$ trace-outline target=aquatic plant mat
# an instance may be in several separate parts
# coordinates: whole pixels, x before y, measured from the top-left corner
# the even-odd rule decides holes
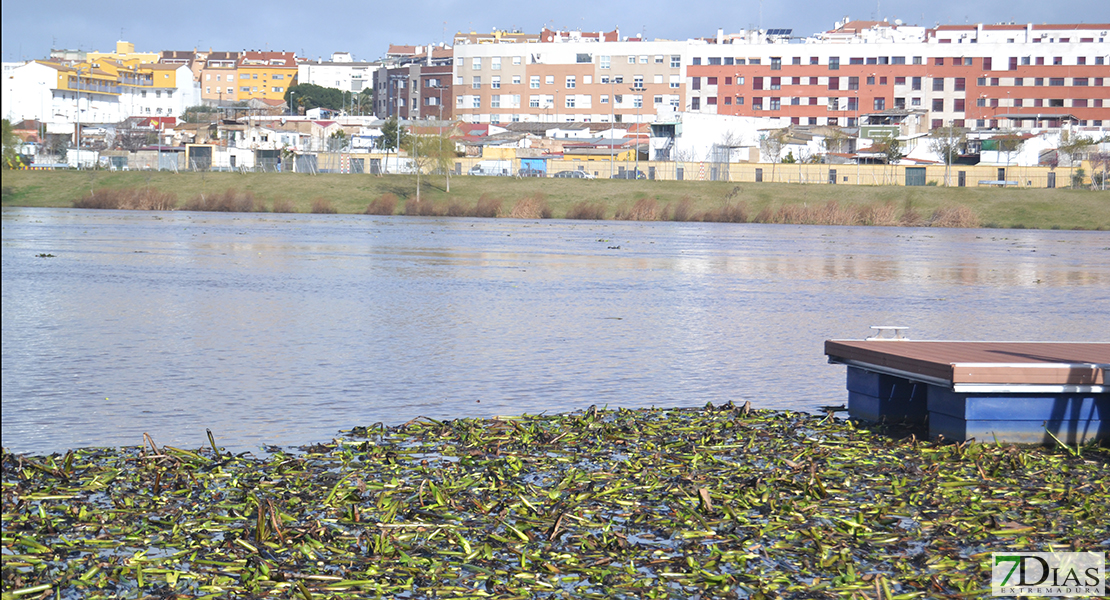
[[[1021,448],[990,443],[939,444],[856,426],[831,416],[751,410],[730,405],[700,409],[587,411],[567,415],[440,421],[422,418],[398,427],[356,428],[330,443],[289,450],[270,447],[265,458],[216,451],[214,441],[197,451],[158,446],[148,437],[142,447],[84,450],[42,458],[3,453],[3,598],[182,598],[186,597],[387,598],[934,598],[988,596],[991,551],[1108,550],[1108,450],[1092,446]]]

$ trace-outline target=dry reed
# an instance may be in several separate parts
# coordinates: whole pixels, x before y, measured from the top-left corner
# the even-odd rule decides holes
[[[221,193],[215,194],[201,194],[191,199],[185,204],[184,209],[191,211],[224,212],[255,212],[259,203],[252,192],[240,192],[235,189],[228,189]]]
[[[539,193],[524,197],[518,201],[509,214],[509,218],[528,219],[551,218],[552,212],[548,204],[546,195]]]
[[[575,220],[603,220],[605,217],[605,208],[600,202],[580,201],[569,208],[565,218]]]
[[[370,202],[365,211],[365,214],[372,215],[386,216],[394,214],[399,199],[395,194],[387,192]]]
[[[655,198],[642,198],[637,200],[631,209],[627,209],[623,206],[617,210],[614,218],[620,220],[649,221],[653,221],[658,219],[660,214],[660,210],[658,202]]]
[[[961,205],[952,207],[943,207],[936,209],[930,221],[929,225],[933,227],[960,228],[975,228],[980,225],[980,221],[978,217],[970,208]]]
[[[700,215],[700,220],[710,222],[744,223],[748,221],[748,212],[746,204],[742,201],[735,203],[727,202],[724,206],[705,212]]]
[[[688,196],[683,196],[678,202],[668,220],[679,221],[688,221],[692,220],[693,212],[693,200]]]
[[[474,208],[470,213],[470,216],[488,218],[494,218],[500,215],[501,211],[502,200],[493,197],[487,194],[482,194]]]
[[[317,197],[312,200],[310,211],[315,214],[336,214],[337,210],[331,200],[323,197]]]
[[[272,209],[272,213],[293,213],[297,212],[295,205],[292,201],[287,198],[278,198],[273,200]]]
[[[136,210],[172,210],[176,207],[177,197],[175,193],[162,191],[151,188],[126,188],[115,190],[102,189],[94,191],[89,195],[74,202],[74,208]]]
[[[873,204],[859,208],[859,220],[863,225],[882,226],[897,226],[899,222],[896,209],[893,202],[889,201],[882,204]]]

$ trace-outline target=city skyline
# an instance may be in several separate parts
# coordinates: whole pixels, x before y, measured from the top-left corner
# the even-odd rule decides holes
[[[1019,23],[1110,22],[1110,12],[1101,1],[1087,0],[1071,3],[1066,15],[1054,6],[1022,0],[1007,2],[996,0],[971,4],[940,0],[925,10],[904,2],[859,1],[815,5],[793,2],[772,4],[756,2],[726,6],[708,2],[687,3],[681,13],[659,1],[629,5],[587,3],[579,0],[561,3],[559,11],[549,7],[527,7],[498,0],[484,3],[476,14],[474,4],[451,1],[420,0],[412,4],[349,9],[341,21],[347,25],[339,32],[331,21],[334,14],[314,15],[316,19],[287,18],[302,6],[280,0],[263,11],[223,16],[197,11],[173,15],[174,31],[166,31],[167,17],[152,15],[149,6],[130,0],[114,0],[104,5],[64,2],[47,5],[3,3],[3,61],[45,58],[52,48],[110,51],[118,38],[132,42],[139,51],[184,50],[286,50],[308,58],[327,58],[333,51],[351,52],[359,61],[381,58],[390,44],[450,43],[455,33],[462,31],[486,32],[497,29],[537,32],[542,28],[608,32],[616,26],[623,37],[644,34],[647,39],[682,39],[713,36],[719,27],[727,33],[749,28],[788,28],[801,37],[828,30],[846,16],[854,20],[900,20],[909,25],[1015,22]]]

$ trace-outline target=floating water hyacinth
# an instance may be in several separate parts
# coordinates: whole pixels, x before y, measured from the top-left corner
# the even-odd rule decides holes
[[[864,429],[831,416],[752,410],[730,405],[700,409],[590,410],[574,414],[438,421],[422,418],[397,427],[358,427],[329,443],[293,449],[268,448],[265,458],[220,452],[214,435],[197,451],[160,446],[147,437],[140,448],[86,449],[44,457],[3,454],[3,598],[230,597],[299,598],[563,598],[939,598],[990,595],[990,552],[1021,550],[1105,550],[1110,543],[1110,481],[1105,448],[1022,448],[986,443],[947,444],[923,441],[884,429]]]

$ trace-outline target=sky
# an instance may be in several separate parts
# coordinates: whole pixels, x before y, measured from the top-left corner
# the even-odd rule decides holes
[[[609,0],[559,0],[544,2],[496,0],[409,0],[398,2],[309,3],[290,0],[224,3],[156,3],[140,0],[54,1],[2,0],[2,58],[4,62],[48,57],[51,48],[112,51],[118,38],[134,43],[138,51],[210,49],[217,50],[283,50],[314,59],[339,51],[351,52],[356,60],[381,59],[389,44],[449,43],[457,31],[487,32],[497,29],[537,32],[543,27],[589,31],[620,29],[622,37],[643,32],[648,39],[683,39],[714,36],[719,27],[727,33],[749,28],[788,28],[802,37],[833,28],[834,22],[847,16],[853,20],[898,19],[909,25],[1017,22],[1022,23],[1110,23],[1110,3],[1105,0],[1073,0],[1058,3],[1041,0],[934,0],[927,2],[844,0],[837,1],[781,0],[774,2],[717,0],[616,2]]]

